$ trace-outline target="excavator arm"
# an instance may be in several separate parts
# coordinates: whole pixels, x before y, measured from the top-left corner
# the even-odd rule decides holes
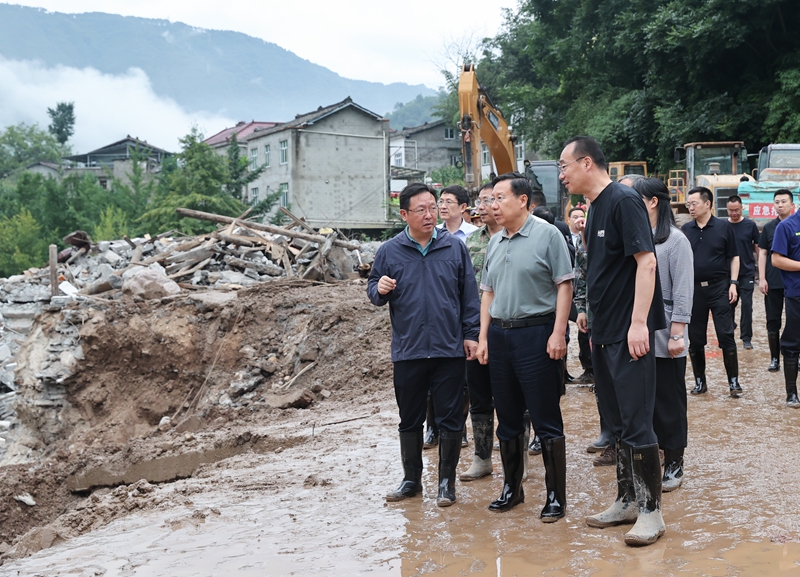
[[[460,119],[459,128],[461,134],[466,184],[473,192],[481,185],[481,140],[485,143],[493,159],[498,175],[516,170],[514,143],[516,139],[500,111],[492,103],[488,96],[478,82],[473,64],[465,64],[460,76],[458,91]]]

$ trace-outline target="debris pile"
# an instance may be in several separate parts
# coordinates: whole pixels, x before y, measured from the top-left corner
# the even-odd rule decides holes
[[[55,267],[32,269],[0,281],[0,457],[10,447],[4,445],[19,419],[35,425],[45,444],[53,440],[44,431],[60,432],[65,418],[60,409],[67,406],[65,383],[74,373],[77,365],[84,360],[82,329],[85,323],[102,322],[94,312],[128,295],[136,302],[155,301],[158,308],[184,295],[194,299],[199,309],[210,310],[230,302],[231,291],[282,279],[304,283],[323,283],[366,276],[380,242],[362,243],[347,241],[339,231],[321,235],[285,210],[296,226],[287,228],[181,209],[183,215],[220,223],[219,230],[194,237],[178,236],[172,231],[157,236],[92,243],[84,231],[76,231],[63,240],[73,246],[50,258]],[[267,362],[265,372],[256,366],[238,374],[222,404],[246,398],[276,363]],[[294,371],[277,370],[287,383]],[[291,403],[307,404],[311,399],[290,399]],[[282,383],[280,393],[289,388]],[[39,317],[42,312],[57,313]],[[19,354],[24,342],[27,349]]]

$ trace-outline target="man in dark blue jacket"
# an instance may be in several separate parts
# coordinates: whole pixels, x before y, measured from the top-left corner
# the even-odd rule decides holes
[[[400,415],[399,430],[404,477],[398,489],[386,495],[387,501],[398,501],[417,495],[421,490],[423,431],[428,390],[433,399],[440,437],[438,506],[449,506],[455,502],[455,476],[461,445],[463,422],[463,386],[465,375],[465,359],[474,360],[479,332],[479,304],[477,286],[470,258],[464,243],[444,230],[435,228],[437,214],[436,191],[427,185],[416,183],[407,186],[400,194],[400,215],[407,224],[405,230],[379,248],[368,281],[367,292],[372,303],[380,307],[389,303],[392,328],[392,359],[394,366],[394,387]]]

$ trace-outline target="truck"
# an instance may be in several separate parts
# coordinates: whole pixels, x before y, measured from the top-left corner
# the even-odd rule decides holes
[[[610,178],[614,181],[618,181],[622,176],[635,174],[647,177],[648,173],[647,163],[644,161],[617,161],[617,162],[608,162],[608,170]]]
[[[719,142],[692,142],[676,148],[674,159],[676,163],[685,162],[685,170],[670,170],[668,178],[668,186],[672,198],[671,205],[680,224],[689,220],[688,211],[685,205],[687,191],[696,186],[706,187],[714,193],[713,215],[720,217],[727,217],[727,199],[731,196],[738,194],[739,185],[742,179],[749,179],[747,150],[743,141],[721,141]]]
[[[787,189],[793,193],[800,193],[800,144],[771,144],[759,150],[758,159],[758,167],[753,170],[753,178],[740,182],[738,188],[738,193],[742,200],[744,214],[758,224],[760,228],[767,222],[775,218],[773,200],[774,192],[781,189]]]

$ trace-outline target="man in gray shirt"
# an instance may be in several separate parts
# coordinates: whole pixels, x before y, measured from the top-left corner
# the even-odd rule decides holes
[[[500,497],[489,505],[490,510],[506,511],[525,500],[522,486],[525,430],[524,413],[527,405],[536,432],[542,441],[547,501],[540,515],[543,522],[555,522],[566,514],[566,485],[565,440],[559,403],[561,379],[560,360],[566,352],[565,331],[571,303],[573,270],[566,244],[556,228],[529,213],[532,190],[527,179],[520,173],[507,173],[494,179],[491,210],[502,231],[491,238],[487,249],[480,287],[484,291],[481,304],[481,328],[477,359],[483,364],[489,363],[492,390],[498,419],[497,433],[504,470],[504,486]]]

